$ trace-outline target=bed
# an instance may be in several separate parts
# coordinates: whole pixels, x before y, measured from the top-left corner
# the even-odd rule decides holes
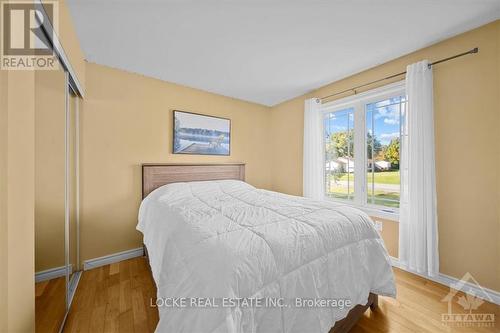
[[[156,332],[348,332],[369,306],[376,309],[378,295],[395,296],[396,292],[389,256],[369,217],[364,213],[350,206],[326,201],[322,202],[255,188],[245,182],[245,164],[146,164],[142,166],[143,182],[143,199],[139,212],[138,230],[143,233],[144,244],[157,290],[159,318]]]

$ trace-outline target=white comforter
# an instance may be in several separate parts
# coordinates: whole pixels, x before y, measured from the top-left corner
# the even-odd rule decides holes
[[[157,290],[160,319],[156,332],[322,332],[328,332],[335,322],[345,317],[350,309],[338,305],[344,300],[350,300],[353,305],[366,303],[369,292],[395,297],[395,286],[389,258],[383,244],[370,219],[365,213],[345,205],[328,202],[321,202],[259,189],[241,181],[210,181],[206,182],[177,183],[164,186],[152,192],[141,204],[137,229],[143,233]],[[311,304],[312,300],[323,300],[323,304]]]

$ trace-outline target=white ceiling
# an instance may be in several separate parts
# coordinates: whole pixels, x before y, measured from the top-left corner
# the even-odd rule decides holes
[[[86,57],[89,61],[228,96],[267,105],[273,105],[303,94],[324,85],[492,21],[500,17],[500,0],[341,0],[321,1],[292,0],[286,1],[266,0],[197,0],[145,1],[119,0],[67,0]]]

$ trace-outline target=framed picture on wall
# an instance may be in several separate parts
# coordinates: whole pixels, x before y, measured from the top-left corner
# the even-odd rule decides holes
[[[231,121],[229,119],[182,111],[173,110],[173,154],[180,154],[216,155],[229,156],[230,154]]]

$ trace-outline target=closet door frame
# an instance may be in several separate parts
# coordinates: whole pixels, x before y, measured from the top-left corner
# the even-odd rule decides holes
[[[65,256],[66,278],[66,310],[69,311],[81,274],[80,265],[79,237],[80,233],[79,208],[79,192],[80,190],[79,181],[79,99],[77,93],[70,83],[69,78],[69,74],[66,70],[66,92],[65,96],[66,100],[65,121]],[[70,168],[71,150],[70,144],[71,144],[70,134],[72,114],[73,111],[75,136],[74,148],[75,186],[75,198],[76,250],[76,261],[77,269],[71,277],[70,240],[70,221],[71,184],[71,172]],[[71,107],[71,94],[75,94],[75,104]]]
[[[65,52],[63,48],[59,38],[52,25],[51,19],[46,12],[43,6],[42,0],[34,0],[34,4],[36,9],[35,14],[37,22],[44,33],[47,40],[51,43],[52,47],[65,71],[69,73],[68,84],[76,94],[76,95],[84,99],[84,91],[80,81],[79,80],[74,69],[71,64],[68,57]]]
[[[70,147],[69,142],[70,121],[69,94],[69,73],[65,70],[65,128],[64,132],[65,148],[65,215],[65,237],[65,265],[66,295],[66,312],[68,312],[70,306],[69,287],[69,276],[70,270],[69,261],[69,233],[70,211],[70,181],[69,183],[70,176],[70,172],[69,167],[70,163],[69,158]]]

